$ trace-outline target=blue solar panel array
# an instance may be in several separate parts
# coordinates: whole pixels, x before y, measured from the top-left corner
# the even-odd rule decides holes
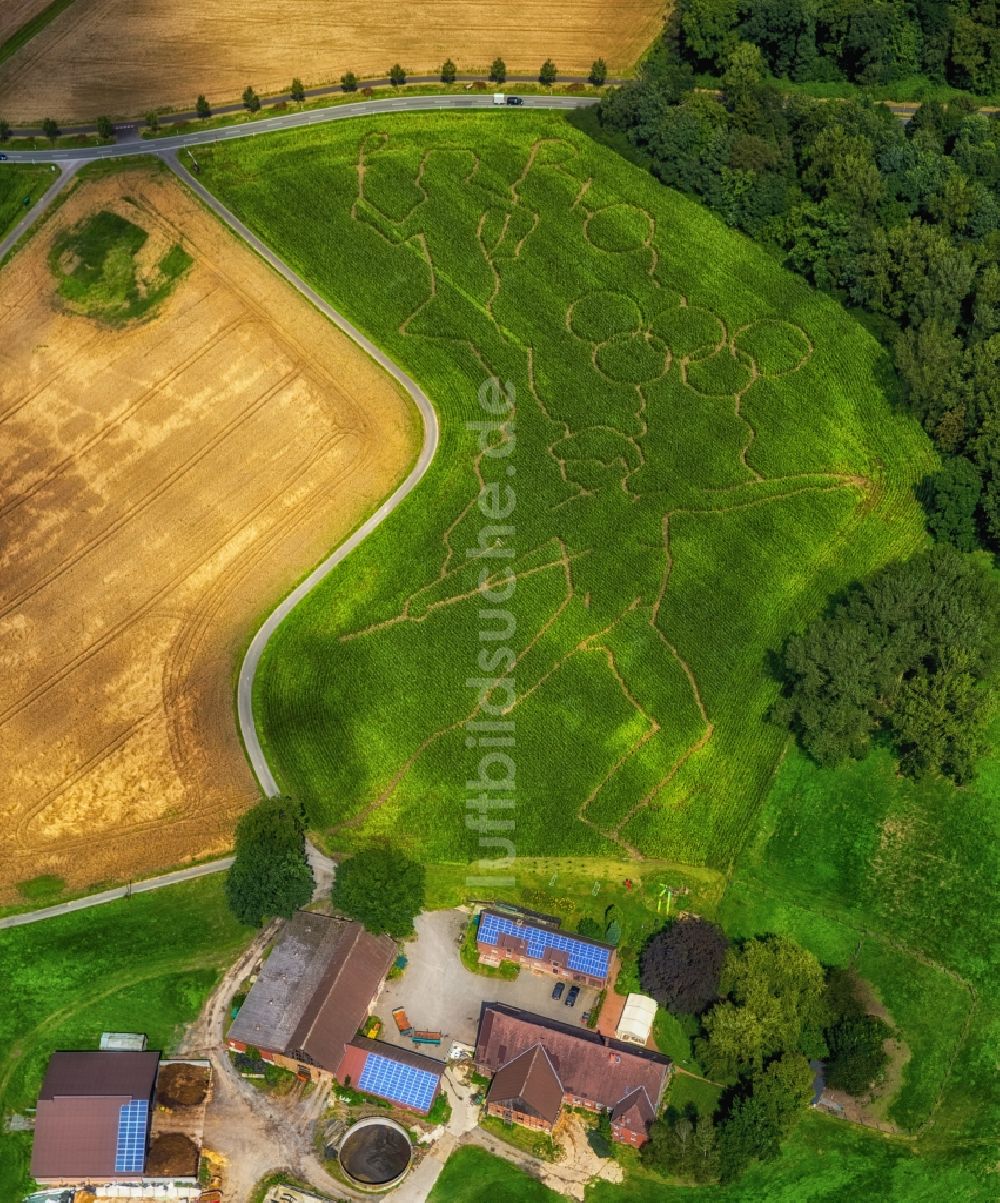
[[[357,1083],[358,1089],[426,1112],[430,1108],[439,1079],[438,1074],[398,1062],[374,1053],[368,1053],[366,1063]]]
[[[527,946],[527,954],[534,959],[543,960],[546,949],[554,949],[568,953],[568,969],[598,977],[606,977],[609,970],[610,950],[549,929],[519,924],[508,918],[485,912],[480,917],[478,939],[484,943],[497,946],[501,934],[509,934],[524,940]]]
[[[149,1100],[133,1100],[121,1107],[118,1126],[115,1167],[117,1173],[143,1173],[145,1158],[146,1136],[149,1112]]]

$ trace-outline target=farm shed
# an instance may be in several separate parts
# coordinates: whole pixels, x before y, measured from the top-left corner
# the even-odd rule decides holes
[[[158,1052],[132,1052],[92,1051],[88,1052],[56,1052],[51,1056],[38,1101],[31,1174],[39,1183],[47,1185],[70,1185],[91,1179],[106,1181],[141,1179],[146,1157],[150,1107],[160,1056]]]
[[[231,1049],[242,1052],[251,1047],[259,1050],[265,1060],[310,1077],[337,1073],[346,1047],[365,1020],[397,953],[395,941],[387,935],[373,936],[358,923],[299,910],[286,924],[276,946],[268,957],[228,1033],[227,1043]]]
[[[432,1058],[379,1041],[356,1036],[347,1047],[337,1073],[338,1080],[366,1093],[388,1100],[405,1109],[425,1114],[429,1111],[437,1094],[445,1064]]]

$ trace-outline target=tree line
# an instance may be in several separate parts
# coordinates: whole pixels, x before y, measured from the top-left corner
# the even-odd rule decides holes
[[[679,52],[700,72],[723,74],[733,49],[742,41],[759,46],[768,71],[776,77],[802,82],[849,82],[874,86],[919,76],[986,96],[1000,92],[1000,31],[995,0],[876,0],[862,5],[853,0],[679,0],[672,19]]]

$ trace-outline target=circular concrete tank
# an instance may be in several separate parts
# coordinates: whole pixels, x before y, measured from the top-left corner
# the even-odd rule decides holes
[[[359,1121],[348,1130],[340,1146],[338,1157],[341,1167],[351,1180],[366,1189],[384,1189],[396,1184],[407,1172],[412,1156],[412,1147],[409,1136],[403,1127],[391,1119],[374,1116]]]

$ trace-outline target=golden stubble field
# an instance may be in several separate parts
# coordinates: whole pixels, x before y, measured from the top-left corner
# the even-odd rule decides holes
[[[583,0],[555,5],[549,0],[508,0],[504,4],[477,0],[413,0],[401,8],[355,0],[212,0],[76,0],[72,5],[17,54],[0,66],[0,112],[11,121],[34,121],[51,115],[61,122],[92,119],[99,115],[136,116],[158,106],[190,108],[200,92],[216,103],[237,100],[248,83],[264,94],[282,91],[296,75],[308,85],[337,81],[347,69],[361,76],[384,76],[396,60],[415,73],[434,72],[449,55],[463,71],[487,67],[499,53],[511,72],[534,72],[550,56],[563,73],[587,73],[595,57],[605,57],[613,74],[630,67],[654,39],[662,23],[666,0]]]
[[[80,184],[48,225],[0,274],[0,315],[5,336],[0,351],[0,725],[0,902],[16,898],[16,883],[52,873],[74,887],[143,875],[227,847],[236,817],[257,796],[238,738],[232,706],[236,662],[249,634],[278,597],[387,494],[411,463],[420,436],[411,406],[388,377],[216,221],[170,175],[135,171]],[[117,212],[150,232],[150,245],[182,244],[195,261],[155,318],[117,330],[60,310],[46,256],[56,232],[98,210]]]

